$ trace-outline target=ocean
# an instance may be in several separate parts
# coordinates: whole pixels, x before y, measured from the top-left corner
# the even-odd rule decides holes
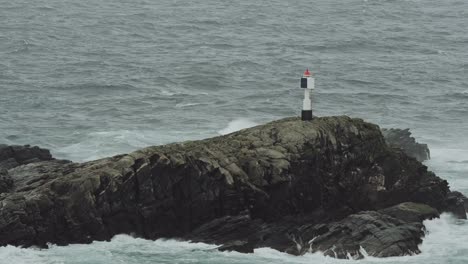
[[[432,159],[425,164],[439,176],[448,180],[452,189],[468,193],[468,2],[461,0],[372,0],[216,1],[144,0],[128,1],[78,0],[0,0],[0,144],[30,144],[49,148],[55,157],[80,162],[132,151],[147,146],[216,136],[277,119],[300,114],[303,93],[299,86],[299,78],[307,66],[315,74],[316,88],[313,93],[313,108],[316,115],[347,115],[361,118],[387,128],[410,128],[418,141],[430,145]],[[266,248],[251,254],[215,251],[216,246],[172,240],[150,241],[119,234],[110,242],[95,242],[90,245],[51,246],[47,250],[0,247],[0,263],[68,264],[153,263],[346,263],[354,261],[327,258],[317,254],[295,257]],[[361,263],[468,263],[468,222],[444,215],[439,219],[426,221],[427,235],[422,244],[421,255],[382,259],[367,258]]]

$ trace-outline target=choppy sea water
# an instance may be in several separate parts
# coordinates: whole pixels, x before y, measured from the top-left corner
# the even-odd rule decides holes
[[[468,2],[457,0],[422,0],[278,1],[170,1],[36,0],[0,0],[0,143],[38,145],[51,149],[55,157],[83,161],[131,151],[146,146],[214,136],[280,118],[299,114],[302,94],[297,82],[306,66],[315,72],[317,89],[313,93],[314,112],[318,115],[348,115],[365,119],[385,127],[411,128],[417,140],[430,144],[432,158],[426,165],[440,176],[448,180],[452,188],[468,194]],[[254,254],[220,253],[212,250],[214,246],[172,241],[148,241],[119,235],[112,241],[39,250],[10,247],[0,248],[0,263],[348,263],[315,255],[293,257],[267,249],[259,249]],[[468,263],[468,222],[444,218],[426,222],[429,233],[421,246],[424,253],[418,256],[383,259],[365,259],[362,263]]]

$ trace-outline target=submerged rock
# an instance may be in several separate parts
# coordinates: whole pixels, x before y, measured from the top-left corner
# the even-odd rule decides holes
[[[446,181],[437,177],[423,165],[400,150],[387,145],[378,126],[350,117],[322,117],[305,123],[296,118],[288,118],[223,136],[199,141],[191,141],[147,148],[129,154],[83,163],[49,160],[24,164],[7,170],[13,182],[8,192],[0,193],[0,245],[44,246],[49,242],[58,244],[81,243],[109,239],[116,234],[131,233],[144,238],[181,238],[224,245],[219,250],[235,250],[249,252],[258,247],[267,246],[293,254],[319,250],[330,256],[345,257],[347,253],[360,258],[360,247],[373,256],[393,256],[415,253],[423,235],[421,220],[436,216],[438,211],[447,211],[449,189]]]
[[[4,192],[8,191],[12,188],[13,184],[13,180],[6,169],[2,168],[0,168],[0,194]]]

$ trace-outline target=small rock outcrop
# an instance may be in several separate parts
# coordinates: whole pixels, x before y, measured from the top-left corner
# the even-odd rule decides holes
[[[411,132],[407,129],[395,129],[382,129],[382,133],[385,138],[386,142],[391,146],[400,148],[408,155],[415,158],[419,161],[422,162],[430,159],[430,152],[427,144],[423,144],[416,142],[415,138],[411,136]]]
[[[64,245],[70,243],[86,243],[96,240],[108,240],[119,233],[131,233],[144,238],[180,238],[223,245],[218,249],[252,252],[254,248],[267,246],[293,254],[321,251],[328,255],[341,258],[349,256],[361,258],[363,250],[374,256],[397,256],[418,252],[417,246],[424,234],[421,222],[451,208],[448,184],[402,150],[388,146],[378,126],[345,116],[316,118],[310,122],[304,122],[296,118],[288,118],[211,139],[184,142],[147,148],[131,153],[84,163],[53,160],[47,152],[32,162],[28,155],[13,158],[20,166],[8,165],[7,176],[0,183],[5,191],[0,192],[0,245],[45,246],[48,242]]]
[[[47,160],[53,160],[52,156],[49,150],[40,148],[36,146],[32,147],[30,145],[20,146],[11,146],[0,144],[0,168],[6,169],[10,169],[21,165]]]
[[[190,234],[188,238],[197,241],[223,244],[218,250],[232,250],[249,253],[256,247],[269,247],[295,255],[319,251],[328,256],[339,258],[346,258],[350,256],[356,259],[362,258],[366,254],[377,257],[399,256],[399,255],[419,253],[418,246],[421,242],[424,235],[422,220],[439,217],[439,211],[427,205],[408,202],[377,211],[361,211],[338,220],[332,220],[320,213],[313,214],[303,218],[286,217],[274,222],[266,222],[259,219],[252,219],[249,215],[231,216],[218,219],[201,226]],[[322,222],[317,220],[322,217]]]
[[[49,150],[36,147],[32,147],[28,145],[24,146],[11,146],[0,144],[0,194],[8,191],[12,189],[14,182],[12,178],[9,174],[8,170],[26,164],[42,161],[53,160],[52,156]]]
[[[467,216],[466,212],[468,212],[468,198],[461,193],[457,191],[453,191],[448,194],[447,199],[447,211],[448,211],[455,215],[457,218],[462,219],[467,219]]]

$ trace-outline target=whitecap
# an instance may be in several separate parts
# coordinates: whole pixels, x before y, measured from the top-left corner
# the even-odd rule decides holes
[[[240,130],[258,125],[258,124],[248,119],[244,118],[240,118],[232,121],[224,128],[218,131],[219,134],[223,135],[227,134]]]

